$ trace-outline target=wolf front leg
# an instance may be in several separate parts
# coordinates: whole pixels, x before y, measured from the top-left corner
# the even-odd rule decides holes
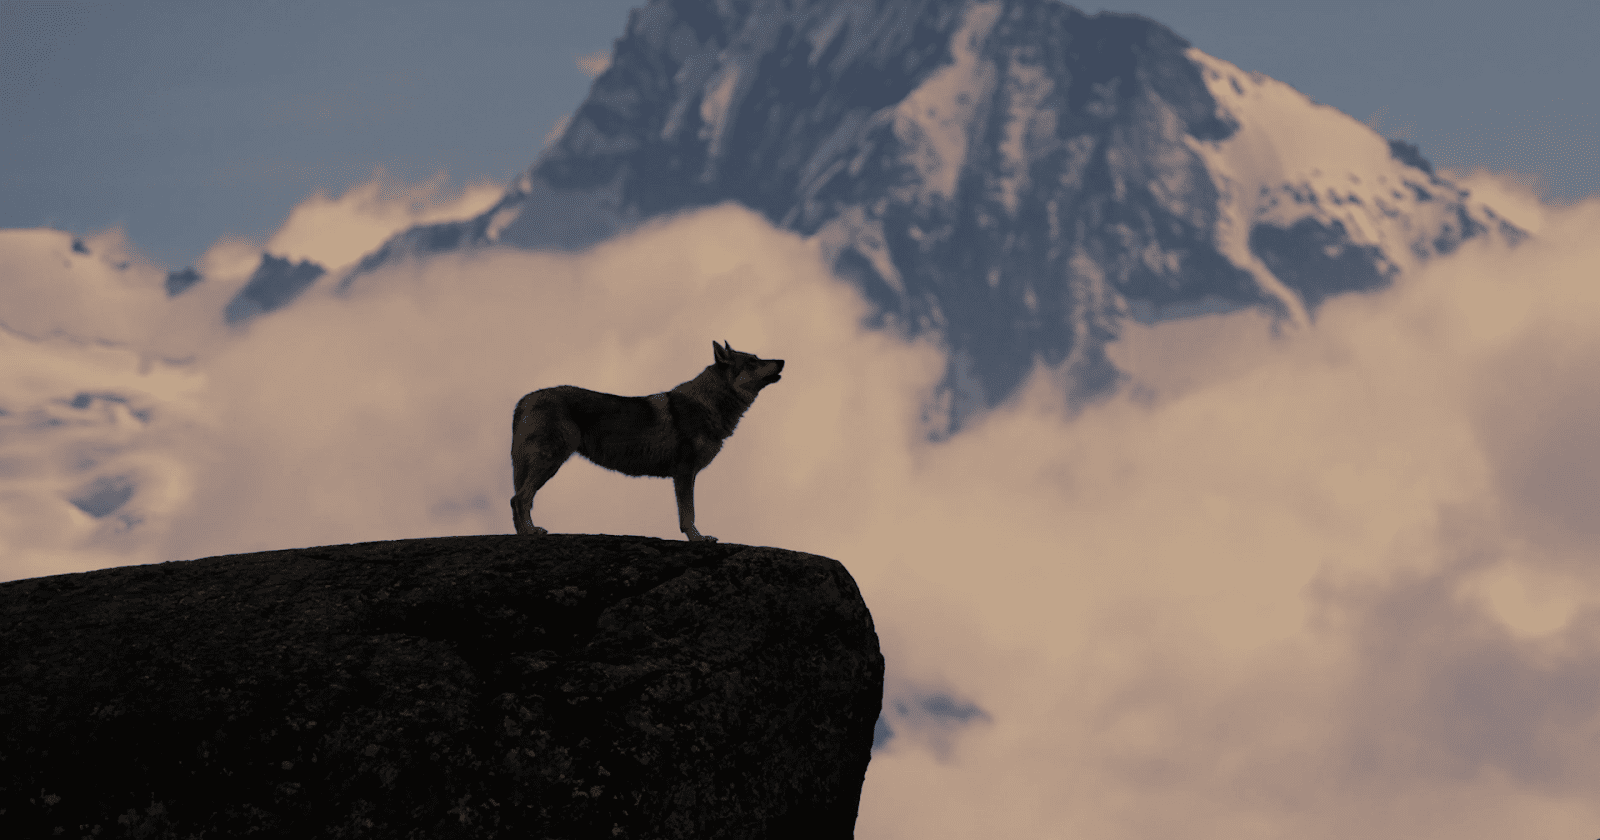
[[[692,470],[674,475],[674,487],[679,515],[680,529],[689,541],[697,541],[716,542],[716,537],[703,535],[695,528],[694,490],[695,474]]]
[[[510,501],[512,507],[515,533],[522,535],[543,535],[548,534],[547,529],[531,524],[531,501],[525,505],[518,497],[514,496]]]

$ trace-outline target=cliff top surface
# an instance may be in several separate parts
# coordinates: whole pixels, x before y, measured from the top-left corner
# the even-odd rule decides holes
[[[483,836],[532,831],[551,836],[761,836],[789,825],[819,836],[850,836],[881,698],[883,665],[869,614],[850,575],[835,560],[778,549],[607,536],[507,536],[408,540],[273,551],[0,583],[0,805],[8,821],[45,831],[101,824],[118,836],[184,836],[200,829],[228,837],[248,831],[309,836]]]

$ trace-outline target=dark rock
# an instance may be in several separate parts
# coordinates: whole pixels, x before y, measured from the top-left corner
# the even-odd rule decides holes
[[[1432,165],[1422,154],[1418,146],[1398,139],[1389,139],[1389,145],[1391,156],[1405,164],[1432,176],[1434,172]]]
[[[236,325],[263,314],[286,306],[312,285],[326,270],[318,264],[307,259],[295,264],[288,259],[263,253],[261,262],[245,285],[224,309],[224,320],[231,325]]]
[[[605,536],[484,536],[373,543],[260,553],[25,580],[0,585],[0,823],[7,837],[546,837],[850,837],[881,703],[883,663],[870,616],[850,575],[834,560],[776,549]]]
[[[1377,247],[1353,244],[1342,222],[1335,220],[1328,224],[1307,217],[1286,228],[1268,224],[1258,224],[1251,229],[1249,247],[1284,284],[1296,292],[1310,311],[1330,297],[1352,291],[1370,291],[1386,287],[1398,272]]]
[[[203,279],[201,274],[191,266],[178,271],[168,271],[165,282],[165,289],[168,297],[175,297],[197,284]]]

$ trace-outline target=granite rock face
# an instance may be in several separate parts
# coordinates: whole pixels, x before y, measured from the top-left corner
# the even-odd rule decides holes
[[[882,695],[883,663],[871,617],[852,578],[836,560],[777,549],[604,536],[482,536],[358,544],[231,556],[18,581],[0,585],[0,822],[7,837],[111,837],[638,838],[851,837]]]

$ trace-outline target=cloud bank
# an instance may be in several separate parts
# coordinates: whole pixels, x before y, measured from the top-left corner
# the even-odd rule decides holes
[[[413,186],[396,183],[380,173],[371,180],[350,188],[335,198],[320,191],[300,203],[264,246],[266,252],[296,260],[312,260],[331,270],[347,266],[379,247],[388,236],[412,226],[468,218],[490,207],[503,193],[503,185],[490,182],[470,183],[454,194],[445,189],[446,178],[443,172],[423,184]]]
[[[700,526],[725,541],[774,545],[836,557],[850,567],[873,609],[888,657],[887,728],[868,774],[858,834],[867,838],[1030,836],[1275,838],[1585,836],[1600,827],[1600,578],[1594,562],[1600,540],[1600,401],[1591,373],[1600,362],[1600,289],[1592,283],[1600,202],[1549,208],[1517,186],[1479,177],[1539,219],[1535,239],[1509,252],[1470,244],[1382,293],[1327,302],[1308,329],[1281,331],[1251,312],[1128,329],[1112,352],[1132,381],[1119,395],[1068,416],[1056,374],[1041,367],[1016,399],[948,442],[927,443],[917,418],[944,364],[937,346],[861,330],[862,300],[827,274],[814,246],[731,206],[664,221],[580,254],[488,252],[396,267],[363,278],[346,298],[317,287],[290,307],[200,344],[193,363],[141,363],[136,349],[11,340],[38,358],[5,385],[0,450],[5,577],[241,551],[373,539],[508,531],[510,408],[525,391],[562,383],[638,395],[684,382],[710,362],[710,340],[788,361],[783,382],[765,391],[698,485]],[[632,533],[678,539],[669,481],[625,478],[574,459],[539,494],[535,520],[556,532]],[[97,518],[71,504],[100,475],[126,475],[139,486],[118,512]],[[23,463],[5,440],[28,440],[55,461]],[[315,205],[333,230],[356,202]],[[79,424],[70,441],[38,411]],[[123,395],[74,408],[77,392]],[[73,456],[117,469],[71,469]]]

